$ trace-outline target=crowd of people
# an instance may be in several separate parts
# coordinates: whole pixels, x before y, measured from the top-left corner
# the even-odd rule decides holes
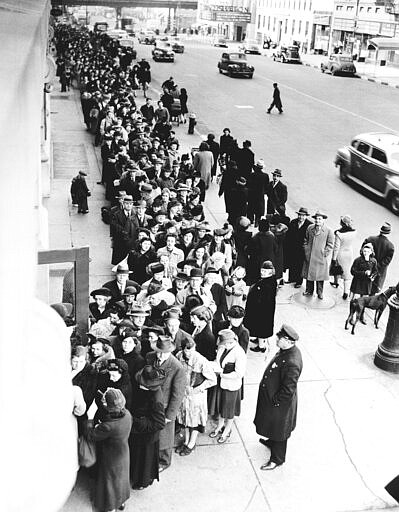
[[[56,33],[60,77],[66,67],[73,70],[72,78],[80,89],[84,119],[96,145],[101,145],[102,177],[99,184],[104,186],[107,203],[102,210],[102,218],[110,227],[114,278],[91,292],[89,344],[83,344],[77,337],[72,344],[72,383],[81,389],[85,406],[78,417],[79,435],[98,441],[98,454],[95,503],[99,510],[123,509],[131,489],[146,489],[172,462],[172,453],[188,457],[195,449],[198,435],[204,433],[210,417],[214,425],[208,435],[222,445],[231,435],[234,418],[240,415],[249,342],[253,352],[269,352],[274,333],[279,351],[266,368],[260,387],[254,425],[271,455],[261,469],[272,470],[284,463],[287,441],[296,423],[296,386],[302,370],[302,359],[296,343],[299,335],[287,324],[276,331],[274,324],[277,291],[288,282],[300,289],[306,278],[305,296],[313,296],[315,285],[318,299],[323,301],[323,284],[332,274],[335,287],[343,277],[344,297],[376,293],[381,289],[395,248],[389,240],[390,224],[384,223],[379,236],[369,238],[362,244],[360,257],[354,258],[356,235],[352,219],[346,214],[335,232],[325,224],[326,214],[317,210],[312,217],[306,207],[300,207],[292,221],[285,212],[288,194],[281,169],[274,169],[270,178],[261,159],[256,160],[249,139],[240,148],[227,127],[218,140],[211,133],[194,154],[183,153],[171,123],[171,105],[178,96],[187,107],[187,93],[170,78],[162,84],[163,93],[155,109],[147,96],[151,65],[143,59],[135,66],[128,49],[119,47],[118,42],[86,30],[61,27]],[[228,222],[212,230],[204,207],[207,191],[214,180],[225,203]],[[82,213],[88,212],[87,195],[82,206],[76,195],[76,181],[84,192],[83,177],[75,178],[73,202],[77,202]],[[88,420],[87,412],[94,402],[97,406],[92,425]],[[143,87],[143,106],[137,107],[140,80]],[[176,445],[176,428],[181,434]],[[115,466],[121,476],[115,479]],[[183,122],[188,108],[182,110]]]

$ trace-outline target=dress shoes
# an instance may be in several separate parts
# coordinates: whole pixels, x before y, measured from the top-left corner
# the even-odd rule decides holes
[[[300,288],[302,285],[303,284],[297,283],[294,285],[294,288]]]
[[[159,465],[159,473],[160,473],[164,471],[168,468],[169,468],[169,465]]]
[[[125,504],[123,504],[117,509],[123,511],[125,508]]]
[[[323,300],[323,294],[317,294],[318,298],[321,300]]]
[[[305,291],[304,293],[303,291],[303,296],[313,296],[313,292],[311,292]]]
[[[273,470],[280,466],[282,464],[278,464],[270,460],[266,463],[264,464],[259,468],[262,470],[268,471]]]
[[[268,439],[259,438],[259,442],[265,446],[269,448],[270,448],[270,440]]]
[[[259,352],[264,353],[266,352],[266,348],[261,348],[258,346],[254,347],[249,349],[254,352]]]

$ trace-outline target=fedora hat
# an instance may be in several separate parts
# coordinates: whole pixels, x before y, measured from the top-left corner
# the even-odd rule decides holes
[[[145,365],[136,375],[135,377],[138,384],[152,390],[156,389],[160,387],[164,381],[166,375],[164,370],[160,368],[155,368],[151,365]]]
[[[310,215],[309,214],[308,209],[305,207],[300,207],[298,211],[295,212],[298,214]]]
[[[128,267],[127,264],[121,263],[112,269],[112,271],[117,273],[118,274],[130,274],[131,272]]]
[[[164,330],[161,326],[155,325],[151,326],[143,326],[142,331],[148,334],[149,332],[153,332],[159,335],[163,335],[165,334]]]
[[[258,169],[263,169],[265,167],[265,163],[264,163],[263,159],[258,159],[257,163],[256,161],[255,167],[260,168]]]
[[[150,313],[149,310],[142,306],[134,306],[130,311],[128,314],[128,316],[139,316],[143,315],[145,316],[149,316]]]
[[[282,171],[279,169],[275,169],[272,173],[273,176],[282,177]]]
[[[125,195],[123,198],[123,202],[126,202],[133,203],[133,197],[130,195]]]
[[[139,290],[134,286],[127,286],[124,291],[122,295],[124,296],[131,295],[137,295],[137,292],[138,294],[140,290]]]
[[[192,268],[190,272],[190,278],[196,278],[200,277],[201,278],[203,277],[202,272],[203,271],[199,268]]]
[[[316,218],[316,217],[320,216],[325,219],[327,219],[327,215],[323,212],[319,210],[317,210],[313,216],[312,214],[312,218]]]
[[[172,341],[172,340],[171,336],[161,335],[157,341],[156,345],[154,346],[154,350],[157,352],[166,353],[173,352],[176,348],[176,347]]]
[[[218,339],[218,343],[219,345],[232,340],[237,340],[237,335],[230,329],[223,329],[219,331]]]

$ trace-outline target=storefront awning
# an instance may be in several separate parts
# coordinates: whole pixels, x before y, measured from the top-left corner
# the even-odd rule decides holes
[[[399,38],[381,37],[377,37],[369,40],[369,44],[368,49],[371,50],[399,50]]]

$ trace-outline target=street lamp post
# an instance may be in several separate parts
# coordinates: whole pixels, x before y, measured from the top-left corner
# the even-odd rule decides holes
[[[388,299],[388,305],[390,309],[389,317],[384,338],[381,344],[379,345],[374,358],[374,364],[379,368],[394,373],[399,373],[399,282],[396,288],[396,293]]]

